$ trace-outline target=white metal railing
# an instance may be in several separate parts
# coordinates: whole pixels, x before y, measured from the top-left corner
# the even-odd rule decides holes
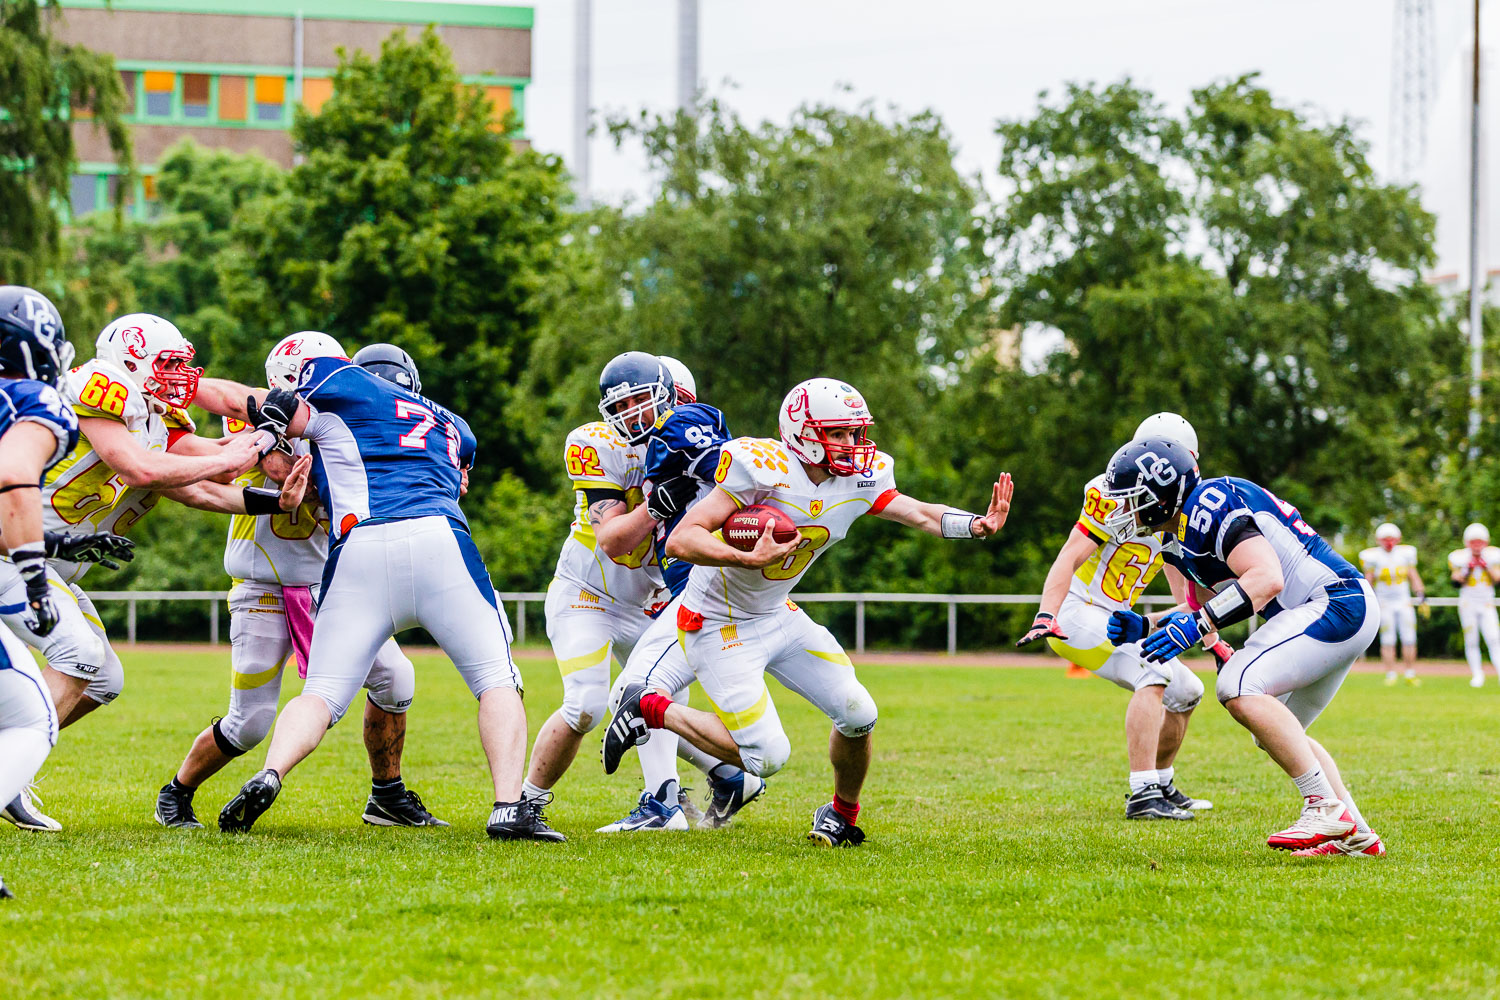
[[[855,653],[865,652],[865,611],[868,603],[944,604],[947,610],[947,654],[956,655],[958,634],[957,611],[959,605],[1038,604],[1041,595],[1029,594],[945,594],[866,592],[794,594],[792,599],[801,603],[853,603],[855,610]],[[137,603],[141,601],[203,601],[209,606],[209,642],[216,644],[220,641],[219,613],[221,603],[227,599],[228,591],[97,591],[89,594],[95,602],[127,602],[126,640],[134,644],[137,633]],[[517,644],[524,644],[527,638],[526,611],[528,602],[543,602],[546,596],[545,592],[498,592],[497,597],[503,602],[513,602],[517,605],[514,621]],[[1157,608],[1171,606],[1175,600],[1167,595],[1150,595],[1139,598],[1138,605]],[[1457,607],[1457,597],[1432,597],[1428,603],[1435,607]]]

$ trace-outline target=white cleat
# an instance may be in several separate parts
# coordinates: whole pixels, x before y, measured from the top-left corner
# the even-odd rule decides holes
[[[1472,676],[1468,685],[1472,688],[1482,688],[1485,683],[1485,678],[1481,675]]]
[[[1315,803],[1305,804],[1300,816],[1292,826],[1269,836],[1266,844],[1273,849],[1297,851],[1317,847],[1328,842],[1345,840],[1356,834],[1357,826],[1348,809],[1340,800],[1330,799]]]
[[[600,833],[659,831],[685,831],[689,829],[689,823],[681,807],[676,805],[668,806],[654,798],[649,792],[642,792],[637,807],[625,817],[595,830]]]
[[[40,811],[41,800],[35,794],[35,785],[28,785],[9,803],[0,812],[0,817],[14,824],[20,829],[37,832],[57,832],[62,830],[62,825],[58,822]]]

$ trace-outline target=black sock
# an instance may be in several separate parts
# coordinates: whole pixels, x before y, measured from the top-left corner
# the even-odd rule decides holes
[[[196,789],[196,785],[191,787],[183,784],[174,776],[170,781],[168,787],[176,793],[185,797],[191,798]]]
[[[654,797],[660,803],[671,805],[677,805],[679,783],[674,779],[668,779],[662,783]]]
[[[399,775],[394,778],[388,780],[372,779],[372,794],[378,797],[387,798],[398,797],[405,792],[403,779]]]

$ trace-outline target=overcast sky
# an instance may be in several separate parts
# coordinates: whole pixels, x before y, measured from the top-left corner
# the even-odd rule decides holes
[[[1039,92],[1072,81],[1113,81],[1129,74],[1174,106],[1184,102],[1192,88],[1253,69],[1279,98],[1330,116],[1362,120],[1377,168],[1386,168],[1393,0],[1044,0],[1040,2],[937,0],[901,4],[883,0],[700,0],[700,76],[707,85],[749,119],[783,119],[799,102],[822,99],[851,104],[865,97],[909,111],[931,108],[941,114],[956,139],[964,168],[991,171],[995,162],[994,120],[1028,114]],[[675,97],[676,0],[595,0],[593,95],[597,110],[670,109]],[[574,0],[535,0],[533,83],[527,93],[527,130],[538,148],[571,157]],[[594,195],[611,200],[648,190],[641,158],[614,150],[606,138],[596,136],[591,146]],[[1436,0],[1439,71],[1466,29],[1467,0]]]

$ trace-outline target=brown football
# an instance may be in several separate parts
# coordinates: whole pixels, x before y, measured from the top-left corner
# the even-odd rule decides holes
[[[725,542],[739,550],[748,552],[754,549],[758,540],[768,524],[772,527],[773,539],[780,544],[797,540],[798,529],[786,514],[767,505],[755,504],[741,509],[730,515],[724,523],[722,532]]]

